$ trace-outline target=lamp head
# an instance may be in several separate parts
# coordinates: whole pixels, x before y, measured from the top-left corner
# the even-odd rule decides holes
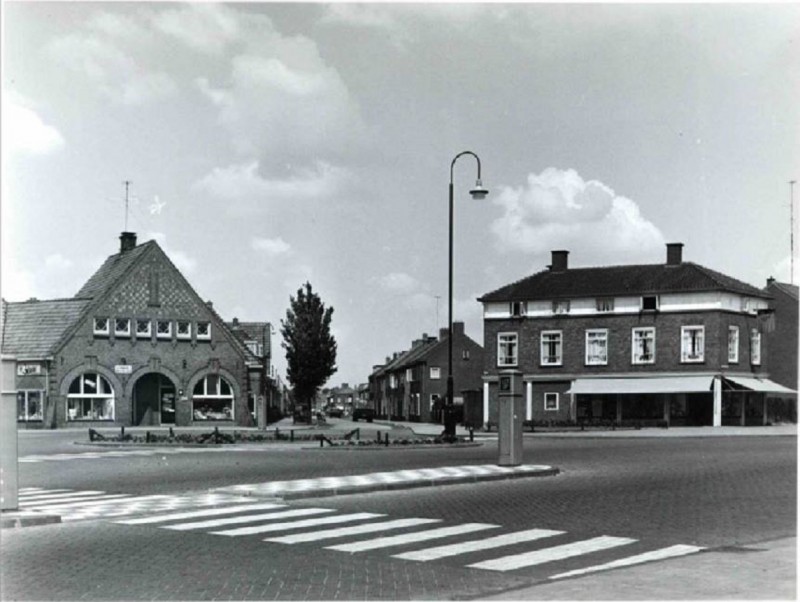
[[[483,187],[481,180],[477,178],[474,188],[470,190],[471,196],[476,200],[480,200],[484,199],[487,195],[489,191]]]

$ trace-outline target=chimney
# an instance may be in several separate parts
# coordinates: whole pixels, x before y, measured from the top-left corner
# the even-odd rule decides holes
[[[124,253],[131,250],[135,248],[137,240],[136,237],[136,233],[130,232],[123,232],[120,236],[120,253]]]
[[[445,340],[448,336],[449,332],[448,328],[444,327],[446,328],[440,328],[439,332],[439,336],[440,340]]]
[[[667,265],[676,266],[681,265],[682,261],[682,251],[683,243],[667,243]]]
[[[772,286],[775,282],[776,281],[775,278],[770,276],[767,280],[767,287]]]
[[[239,321],[237,317],[234,317],[232,323],[232,328],[235,330],[239,329]]]
[[[568,257],[569,251],[565,250],[552,250],[551,253],[552,257],[550,269],[551,271],[555,272],[568,271]]]

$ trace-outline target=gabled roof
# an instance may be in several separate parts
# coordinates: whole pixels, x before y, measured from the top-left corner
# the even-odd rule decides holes
[[[117,282],[126,271],[152,246],[158,246],[155,241],[148,241],[128,251],[109,256],[103,264],[90,278],[74,297],[87,298],[93,298],[100,295]]]
[[[589,297],[692,292],[725,291],[756,297],[769,298],[768,294],[750,285],[700,265],[690,262],[684,262],[677,265],[656,264],[586,268],[573,268],[557,271],[545,270],[481,296],[477,301],[484,302],[544,300]]]
[[[800,292],[800,288],[796,285],[775,281],[771,282],[766,289],[768,293],[770,289],[776,289],[796,300],[800,298],[799,294]]]
[[[262,343],[265,347],[265,356],[271,353],[269,347],[270,341],[268,335],[271,324],[268,322],[236,322],[225,322],[225,325],[237,340],[245,349],[249,359],[256,361],[262,361],[264,357],[256,355],[247,345],[247,341],[256,341]]]
[[[74,298],[39,301],[33,300],[25,302],[11,303],[3,302],[3,312],[2,353],[14,355],[19,359],[43,359],[51,356],[55,347],[67,329],[75,322],[90,303],[90,299]]]

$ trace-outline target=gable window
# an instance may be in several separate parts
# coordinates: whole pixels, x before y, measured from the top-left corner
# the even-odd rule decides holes
[[[18,421],[41,421],[43,417],[42,401],[43,399],[43,391],[39,390],[17,390]]]
[[[739,359],[738,357],[739,351],[739,326],[729,326],[728,333],[728,363],[738,363]]]
[[[518,361],[517,357],[518,347],[518,337],[517,333],[499,333],[497,341],[498,366],[516,366]]]
[[[198,340],[209,340],[211,337],[211,327],[210,322],[203,321],[197,322],[196,329],[196,336]]]
[[[562,364],[562,331],[543,331],[541,334],[541,365],[546,366],[558,366]]]
[[[641,311],[657,311],[659,308],[659,300],[658,296],[643,296],[641,299]]]
[[[136,319],[136,336],[140,338],[149,338],[151,335],[151,321],[147,319]]]
[[[761,365],[761,333],[756,329],[752,329],[751,333],[750,342],[751,364],[756,365]]]
[[[193,419],[197,421],[220,420],[233,420],[234,414],[234,397],[232,388],[226,379],[216,374],[209,374],[196,383],[192,395],[193,413]]]
[[[599,312],[613,312],[614,308],[614,297],[602,297],[596,299],[596,310]]]
[[[608,358],[608,329],[594,329],[586,331],[586,347],[585,351],[586,355],[585,361],[587,365],[606,365]]]
[[[433,380],[439,380],[441,377],[441,368],[439,367],[430,367],[430,379]]]
[[[109,382],[101,374],[86,372],[74,379],[70,385],[67,397],[67,421],[114,420],[114,392]]]
[[[527,302],[515,301],[510,303],[510,313],[512,317],[524,317],[527,313]]]
[[[188,321],[177,321],[177,327],[176,331],[178,339],[191,339],[191,323]]]
[[[97,336],[108,336],[110,331],[110,322],[109,318],[100,318],[96,317],[93,321],[93,334]]]
[[[704,362],[704,326],[683,326],[681,329],[681,361],[686,363],[695,362]]]
[[[130,329],[131,326],[130,319],[126,318],[115,318],[114,323],[114,333],[116,337],[129,337],[131,332]]]
[[[552,301],[552,310],[553,314],[557,315],[562,314],[568,314],[570,309],[570,302],[562,300],[560,301]]]
[[[156,334],[157,338],[162,339],[170,339],[172,336],[172,322],[168,320],[157,320],[156,325]]]
[[[651,364],[655,362],[655,328],[651,327],[645,327],[643,328],[634,328],[632,332],[632,364]]]
[[[559,393],[555,392],[548,392],[544,394],[544,411],[557,411],[559,404]]]

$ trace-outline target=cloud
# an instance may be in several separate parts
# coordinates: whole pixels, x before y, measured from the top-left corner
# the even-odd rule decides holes
[[[72,261],[59,253],[57,253],[47,257],[45,260],[45,267],[52,270],[56,270],[60,271],[70,269],[74,265]]]
[[[380,286],[385,290],[392,293],[405,294],[412,294],[420,289],[420,282],[412,276],[406,273],[395,272],[385,275],[379,279]]]
[[[184,252],[175,249],[169,246],[166,242],[166,235],[159,232],[150,232],[144,237],[156,241],[169,258],[181,272],[188,275],[194,272],[197,266],[197,261]]]
[[[298,200],[319,198],[334,195],[350,177],[347,170],[335,167],[323,162],[317,162],[314,169],[298,169],[288,178],[267,178],[259,175],[259,162],[255,160],[244,164],[234,165],[223,168],[215,168],[194,184],[194,189],[207,192],[219,198],[231,201],[236,200],[257,201],[261,204],[271,200]]]
[[[240,33],[241,29],[236,11],[224,5],[213,3],[195,3],[188,6],[165,10],[153,15],[152,23],[158,30],[167,35],[175,38],[185,45],[198,52],[205,54],[218,55],[230,44],[235,40]]]
[[[638,206],[634,201],[617,195],[611,188],[596,180],[585,181],[575,170],[563,170],[548,168],[538,175],[532,174],[528,176],[527,184],[518,188],[504,187],[493,203],[502,208],[503,214],[492,223],[491,230],[495,236],[496,246],[502,252],[520,252],[539,255],[554,249],[565,249],[579,252],[581,257],[590,258],[592,264],[613,262],[626,264],[632,255],[658,257],[663,249],[664,237],[657,227],[642,216]]]
[[[279,237],[275,239],[255,238],[251,239],[251,247],[255,250],[262,252],[268,256],[274,258],[283,255],[288,255],[291,251],[291,246]]]
[[[45,123],[39,115],[20,101],[12,99],[8,95],[4,95],[3,101],[2,128],[3,147],[6,152],[16,152],[33,155],[40,155],[49,153],[64,147],[64,139],[57,129]]]

